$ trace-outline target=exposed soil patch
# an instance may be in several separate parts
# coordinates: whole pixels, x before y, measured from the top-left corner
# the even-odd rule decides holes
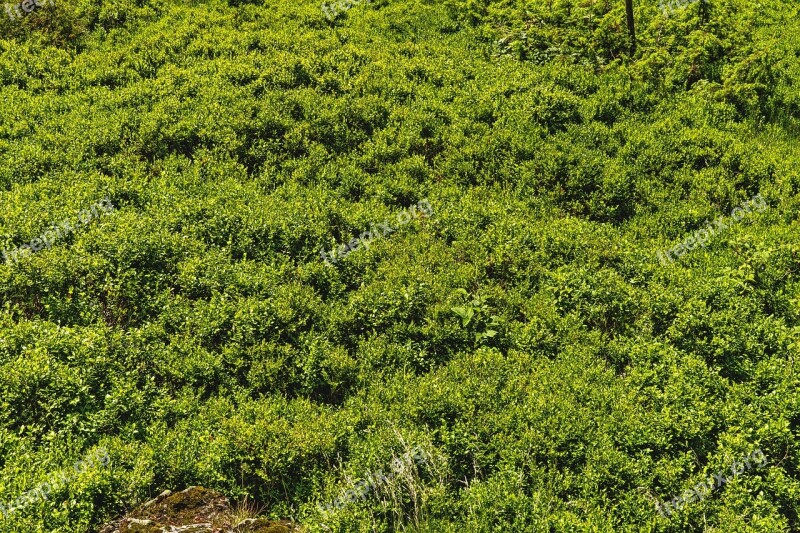
[[[99,533],[291,533],[300,531],[297,526],[287,521],[272,521],[261,518],[251,518],[236,523],[229,500],[220,493],[201,487],[191,487],[175,494],[167,490],[154,499],[147,502],[127,515],[103,527]]]

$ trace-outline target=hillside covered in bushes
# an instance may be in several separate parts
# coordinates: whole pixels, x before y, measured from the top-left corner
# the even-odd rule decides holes
[[[26,0],[0,17],[0,532],[91,533],[161,493],[200,485],[230,497],[240,515],[290,521],[308,532],[800,532],[800,316],[800,4],[793,0],[699,0],[664,6],[657,0],[634,1],[636,47],[631,47],[624,0],[380,0],[325,3],[309,0]]]

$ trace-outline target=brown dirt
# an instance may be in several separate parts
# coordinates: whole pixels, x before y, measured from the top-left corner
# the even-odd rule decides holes
[[[296,525],[286,521],[271,521],[261,518],[250,518],[235,524],[229,500],[220,493],[201,487],[191,487],[175,494],[167,490],[154,499],[145,503],[127,515],[101,528],[99,533],[291,533],[299,531]]]

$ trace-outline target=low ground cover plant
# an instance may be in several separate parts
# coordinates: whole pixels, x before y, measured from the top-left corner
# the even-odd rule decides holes
[[[800,409],[796,359],[800,348],[799,155],[800,5],[786,0],[709,0],[663,15],[656,0],[634,2],[638,47],[631,53],[624,2],[562,2],[478,0],[380,0],[329,20],[317,1],[203,0],[76,0],[41,7],[20,18],[0,20],[0,155],[0,250],[14,251],[107,194],[116,212],[55,239],[52,247],[0,266],[0,502],[12,502],[93,449],[107,449],[109,465],[87,471],[0,521],[0,532],[93,532],[164,492],[201,486],[259,508],[269,520],[290,519],[309,531],[527,532],[534,531],[798,531],[796,447]],[[327,518],[318,510],[407,450],[399,442],[421,446],[433,458],[412,479],[347,502]],[[654,502],[677,495],[758,449],[770,460],[669,514],[654,512]],[[749,214],[698,248],[696,232],[758,196]],[[435,211],[401,227],[390,219],[422,199]],[[664,267],[656,253],[685,242],[695,235],[695,249]],[[385,219],[395,231],[361,251],[361,234]],[[319,254],[347,244],[347,257],[327,266]]]
[[[397,230],[385,219],[383,222],[376,225],[371,225],[370,229],[360,234],[358,238],[354,237],[346,244],[335,247],[326,253],[324,249],[319,254],[328,265],[338,263],[339,259],[347,256],[350,252],[354,251],[363,246],[367,248],[373,243],[374,239],[388,236]],[[396,221],[396,225],[399,227],[407,224],[413,220],[420,217],[429,217],[433,214],[433,210],[426,198],[419,201],[417,205],[413,205],[397,214]],[[394,221],[390,222],[394,225]]]

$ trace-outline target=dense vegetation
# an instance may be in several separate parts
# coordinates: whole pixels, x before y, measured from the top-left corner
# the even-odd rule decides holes
[[[329,21],[317,0],[58,0],[22,18],[0,20],[0,206],[0,250],[19,247],[108,195],[115,210],[15,264],[0,264],[0,503],[9,502],[98,448],[109,451],[109,465],[87,470],[49,495],[0,521],[1,532],[87,532],[163,490],[200,484],[261,505],[265,515],[336,531],[800,531],[800,458],[795,455],[800,419],[800,257],[799,232],[800,6],[791,0],[711,0],[694,2],[664,17],[657,0],[636,0],[637,49],[630,57],[623,0],[380,0],[358,3]],[[680,494],[759,448],[768,461],[668,517],[654,504]],[[767,205],[665,267],[656,256],[758,194]],[[319,510],[418,445],[431,460],[327,515]],[[433,210],[332,265],[319,256],[425,199]]]

